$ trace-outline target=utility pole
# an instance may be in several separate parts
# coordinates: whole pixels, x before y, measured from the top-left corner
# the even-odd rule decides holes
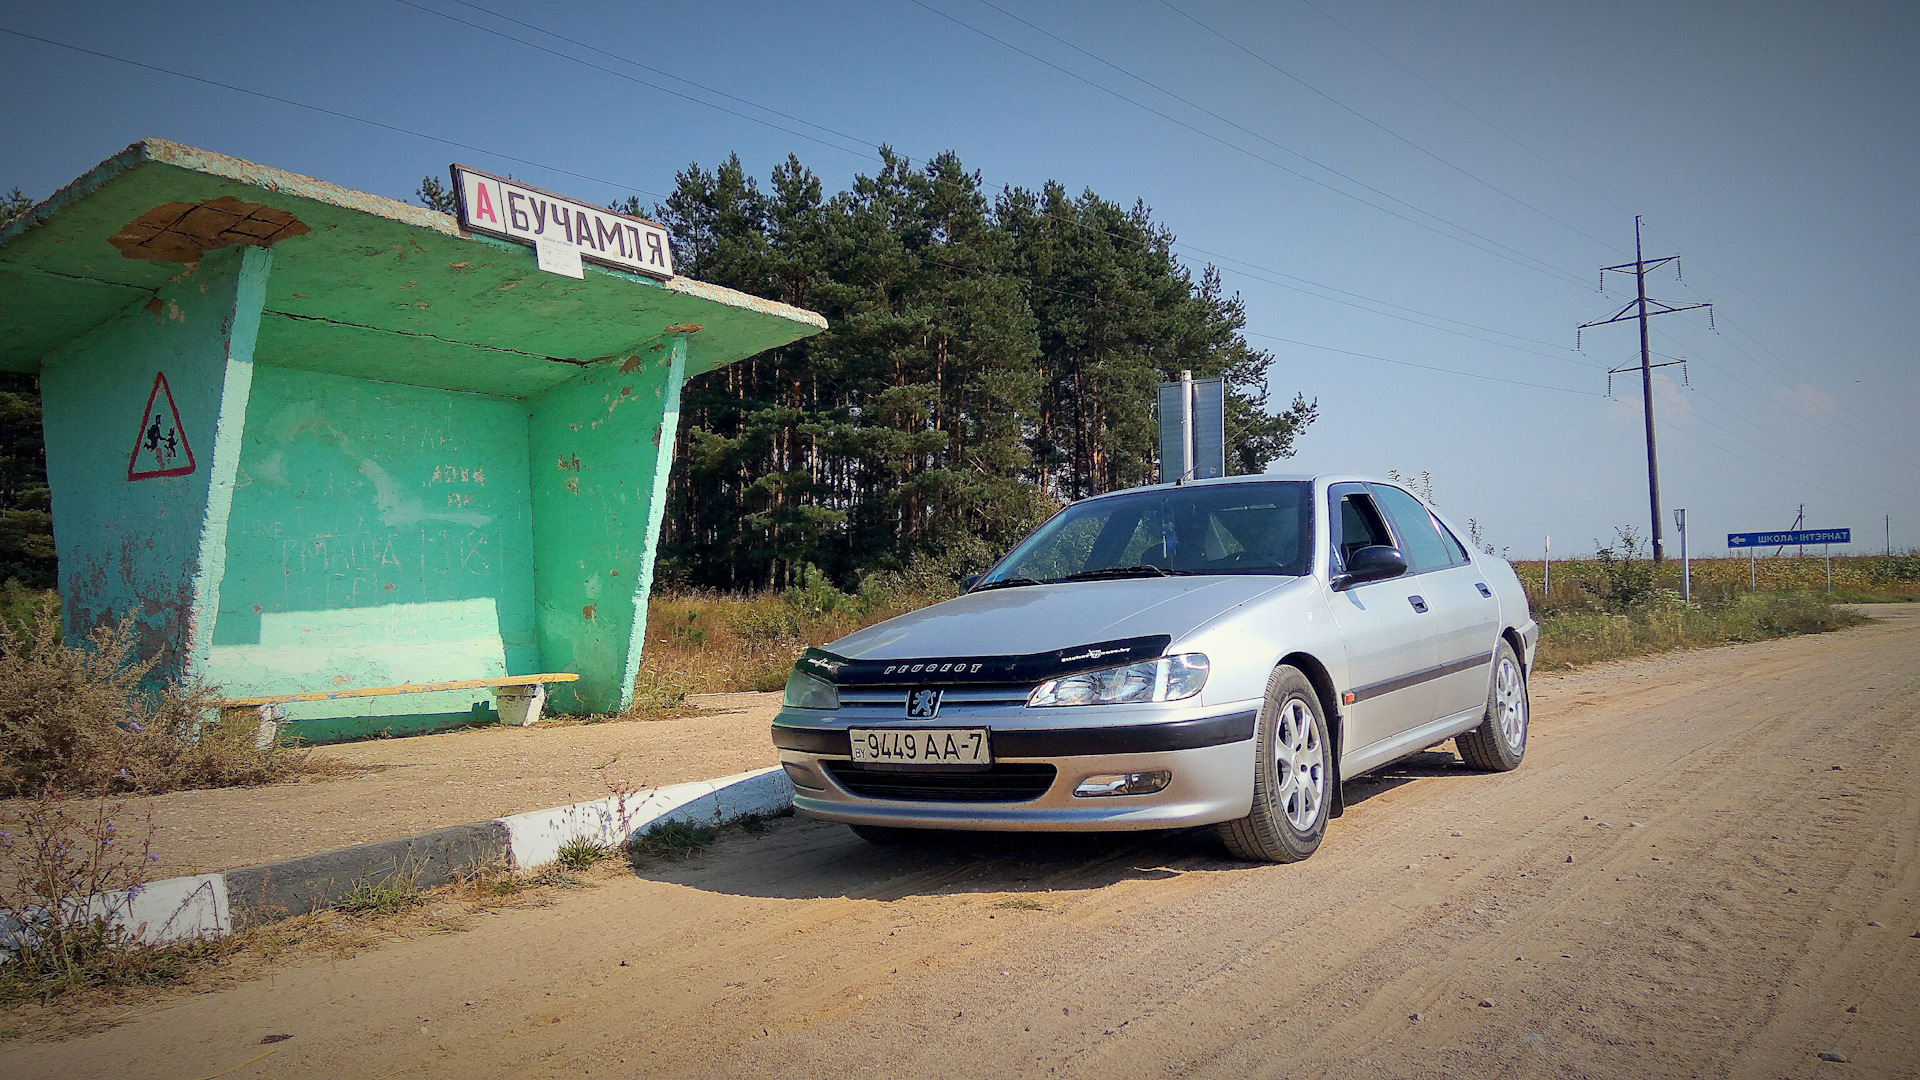
[[[1647,297],[1645,279],[1648,270],[1672,262],[1679,272],[1679,256],[1668,256],[1648,261],[1643,254],[1641,237],[1641,217],[1636,215],[1636,256],[1634,262],[1601,268],[1601,283],[1604,290],[1606,272],[1634,273],[1638,297],[1609,318],[1583,324],[1577,328],[1576,349],[1580,342],[1579,333],[1588,328],[1637,319],[1640,333],[1640,362],[1638,366],[1643,381],[1643,409],[1648,466],[1652,556],[1655,563],[1663,562],[1664,555],[1651,373],[1654,368],[1685,364],[1678,360],[1656,365],[1651,362],[1648,317],[1702,308],[1708,309],[1711,327],[1712,302],[1684,305],[1676,305]],[[1612,375],[1629,369],[1622,368],[1609,372],[1609,388]]]

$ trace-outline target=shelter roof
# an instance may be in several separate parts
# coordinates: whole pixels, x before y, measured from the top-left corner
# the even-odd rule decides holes
[[[827,325],[817,313],[679,276],[662,281],[590,264],[581,280],[539,271],[531,247],[461,231],[454,218],[434,211],[176,143],[151,139],[130,145],[0,230],[0,370],[34,371],[49,350],[136,305],[153,302],[159,290],[196,264],[204,251],[241,244],[272,247],[273,260],[255,356],[264,363],[433,387],[524,397],[566,380],[592,360],[635,355],[669,334],[688,333],[687,374],[693,375],[817,333]]]

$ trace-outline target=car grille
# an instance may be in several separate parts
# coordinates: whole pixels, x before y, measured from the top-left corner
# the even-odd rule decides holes
[[[853,794],[867,798],[908,801],[953,802],[1026,802],[1040,797],[1051,787],[1057,771],[1053,765],[1030,763],[1000,763],[983,770],[957,771],[952,769],[911,771],[875,768],[852,762],[821,762],[836,782]]]

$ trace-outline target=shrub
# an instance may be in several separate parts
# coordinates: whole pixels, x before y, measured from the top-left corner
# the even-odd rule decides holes
[[[189,955],[207,943],[155,947],[142,943],[139,926],[130,925],[127,908],[148,882],[155,856],[151,849],[153,828],[150,817],[126,829],[125,805],[101,799],[82,804],[64,800],[53,788],[42,788],[23,808],[17,819],[0,832],[0,978],[0,1006],[30,999],[45,1000],[69,990],[88,985],[149,985],[174,981],[186,975]]]
[[[0,618],[0,684],[8,688],[0,698],[0,795],[36,792],[50,786],[74,792],[140,791],[157,793],[181,788],[263,783],[306,769],[307,759],[301,752],[254,746],[255,725],[249,716],[229,723],[215,719],[215,692],[206,688],[150,688],[143,684],[154,664],[133,660],[134,620],[96,629],[84,648],[66,646],[56,602],[42,600],[30,624],[22,629]]]
[[[1642,606],[1653,596],[1653,564],[1643,556],[1644,542],[1633,527],[1616,529],[1615,544],[1600,547],[1596,540],[1598,568],[1597,592],[1602,606],[1609,612],[1623,614]]]

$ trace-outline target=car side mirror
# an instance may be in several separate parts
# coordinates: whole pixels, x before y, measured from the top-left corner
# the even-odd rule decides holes
[[[960,579],[960,589],[962,593],[969,592],[984,576],[984,574],[969,574]]]
[[[1347,572],[1336,577],[1332,583],[1335,591],[1341,591],[1359,584],[1401,576],[1407,572],[1408,564],[1402,552],[1393,546],[1375,545],[1358,549],[1349,559]]]

